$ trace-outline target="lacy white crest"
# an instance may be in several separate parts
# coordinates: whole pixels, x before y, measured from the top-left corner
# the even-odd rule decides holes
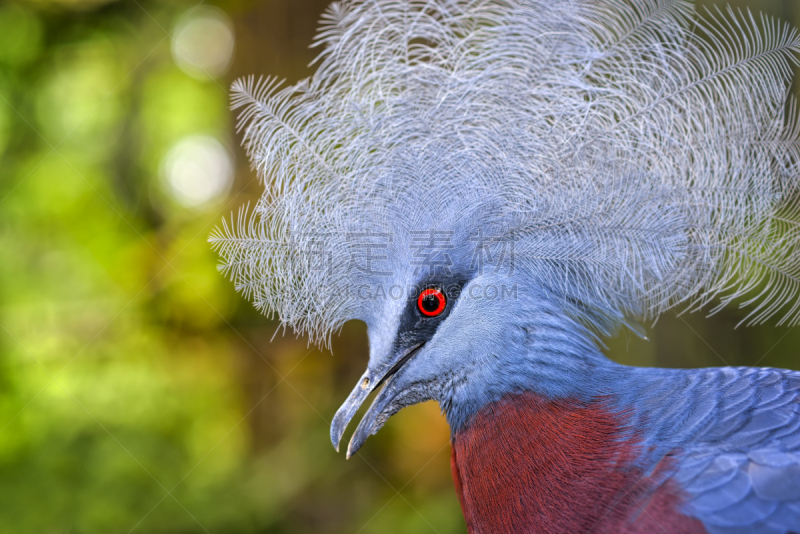
[[[696,15],[688,2],[677,0],[375,0],[334,3],[325,14],[316,44],[323,48],[314,77],[286,88],[271,78],[236,81],[233,89],[245,145],[267,191],[254,210],[241,210],[238,220],[215,231],[210,239],[223,258],[221,268],[260,309],[277,314],[284,324],[323,342],[348,319],[366,317],[368,304],[353,296],[352,288],[371,283],[412,264],[415,230],[426,229],[446,235],[454,269],[469,274],[475,237],[485,232],[514,242],[516,274],[544,287],[579,315],[652,317],[681,302],[694,306],[746,297],[752,322],[778,314],[783,322],[800,323],[797,201],[798,128],[794,106],[786,106],[792,63],[800,46],[797,32],[769,18],[729,11]],[[383,259],[380,269],[353,268],[353,256],[365,246]]]

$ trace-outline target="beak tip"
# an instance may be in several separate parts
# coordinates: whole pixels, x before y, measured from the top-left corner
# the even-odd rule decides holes
[[[359,427],[351,438],[347,448],[346,459],[350,459],[359,451],[365,442],[368,435],[363,430],[360,425]]]
[[[351,442],[348,447],[347,451],[346,452],[346,459],[348,460],[354,456],[358,451],[360,449],[360,445],[353,447],[353,443]]]

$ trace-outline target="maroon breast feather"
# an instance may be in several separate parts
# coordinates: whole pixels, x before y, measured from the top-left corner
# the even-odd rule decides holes
[[[641,439],[625,430],[625,415],[611,409],[609,399],[581,402],[573,400],[548,401],[531,394],[518,394],[488,405],[479,411],[468,426],[453,436],[451,463],[453,477],[470,534],[535,533],[650,534],[664,532],[672,534],[691,534],[707,532],[700,521],[682,514],[680,508],[685,496],[679,487],[666,476],[675,460],[667,455],[646,476],[637,463],[642,451]]]

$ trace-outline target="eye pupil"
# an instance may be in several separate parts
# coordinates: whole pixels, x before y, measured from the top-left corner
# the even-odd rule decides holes
[[[426,311],[431,312],[435,312],[439,305],[439,299],[432,294],[430,294],[425,296],[422,300],[422,308]]]
[[[421,292],[417,301],[418,308],[421,313],[427,316],[436,316],[442,313],[446,305],[446,299],[444,293],[438,289],[430,288]]]

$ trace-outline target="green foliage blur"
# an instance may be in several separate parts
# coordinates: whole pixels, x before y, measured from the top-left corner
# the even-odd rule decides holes
[[[330,447],[328,422],[367,364],[364,325],[349,324],[334,342],[333,355],[311,348],[256,312],[216,270],[217,259],[206,241],[211,229],[240,206],[257,198],[261,188],[239,147],[228,105],[228,85],[237,76],[275,74],[293,81],[307,75],[315,51],[307,49],[327,0],[240,0],[198,5],[190,1],[32,0],[0,3],[0,440],[0,533],[130,533],[416,532],[453,533],[466,531],[449,475],[449,430],[433,402],[402,411],[349,462]],[[765,365],[797,368],[798,330],[772,327],[734,328],[742,314],[728,309],[708,321],[699,314],[665,317],[649,332],[650,342],[628,335],[609,341],[609,355],[625,363],[662,366]],[[180,187],[198,163],[233,170],[226,182],[207,184],[205,197]],[[788,19],[790,0],[748,4]],[[228,29],[235,38],[230,64],[220,53]],[[217,26],[187,25],[202,16],[218,21]],[[212,58],[198,67],[190,51]],[[181,34],[194,49],[186,51],[177,36]]]

